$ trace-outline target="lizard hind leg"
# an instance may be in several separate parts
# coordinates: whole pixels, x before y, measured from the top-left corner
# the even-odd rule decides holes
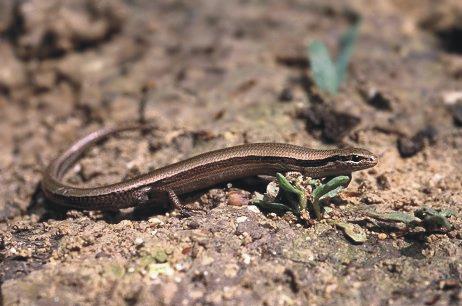
[[[167,193],[170,203],[173,205],[174,209],[178,210],[179,213],[182,218],[191,216],[191,213],[185,209],[182,205],[180,200],[177,195],[173,190],[169,189],[168,191],[167,189]]]
[[[186,217],[190,216],[190,213],[186,211],[181,202],[181,201],[175,191],[171,189],[165,189],[161,188],[163,189],[153,189],[152,192],[157,195],[157,198],[159,195],[163,195],[164,201],[168,199],[168,203],[172,205],[173,209],[178,210],[181,216]],[[167,199],[165,199],[165,195],[166,197]]]
[[[170,189],[166,191],[168,196],[168,198],[170,202],[173,206],[176,209],[180,210],[182,209],[181,204],[181,202],[177,195],[173,190]]]

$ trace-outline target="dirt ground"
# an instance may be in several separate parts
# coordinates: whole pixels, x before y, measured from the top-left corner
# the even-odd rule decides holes
[[[168,1],[1,0],[0,4],[0,272],[2,305],[224,305],[458,305],[462,303],[462,6],[459,0],[431,1],[302,0],[282,1]],[[366,148],[380,156],[379,164],[372,169],[355,173],[349,188],[332,205],[324,220],[304,224],[289,216],[266,215],[248,201],[252,192],[262,188],[241,180],[189,195],[183,199],[192,214],[185,219],[170,211],[142,211],[130,209],[111,213],[66,210],[46,201],[38,188],[42,171],[57,154],[76,139],[99,127],[136,121],[142,117],[158,123],[159,128],[146,136],[135,132],[118,136],[91,150],[73,169],[66,180],[76,185],[91,186],[113,183],[208,150],[244,143],[274,141],[323,148],[349,145]],[[358,41],[341,93],[334,97],[319,93],[312,83],[305,47],[314,39],[320,39],[334,52],[339,37],[357,16],[363,18]],[[367,208],[380,212],[411,212],[423,206],[453,210],[452,230],[435,233],[377,222],[361,213]],[[367,232],[367,241],[356,245],[332,224],[332,219],[356,224]]]

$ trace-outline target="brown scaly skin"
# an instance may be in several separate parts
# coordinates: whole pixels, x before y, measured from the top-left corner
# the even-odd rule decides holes
[[[55,160],[51,163],[44,173],[41,187],[46,197],[55,202],[67,206],[90,210],[110,210],[122,208],[140,206],[169,199],[175,206],[179,206],[178,195],[209,187],[218,183],[255,175],[273,175],[277,172],[297,171],[312,178],[317,178],[341,175],[350,175],[352,172],[369,168],[377,165],[377,157],[372,153],[364,149],[352,148],[325,150],[316,150],[288,144],[278,143],[258,143],[246,144],[208,152],[152,171],[129,180],[105,186],[93,188],[80,188],[64,184],[61,180],[66,172],[90,146],[103,139],[118,132],[139,129],[144,130],[151,127],[144,125],[129,125],[119,128],[105,128],[94,132],[82,138],[73,144]]]

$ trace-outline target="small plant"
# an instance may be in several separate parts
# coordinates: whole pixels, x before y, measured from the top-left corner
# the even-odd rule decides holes
[[[307,214],[308,203],[309,201],[317,219],[321,219],[322,216],[320,206],[320,201],[337,196],[344,188],[351,179],[347,176],[338,176],[331,179],[326,182],[320,180],[308,178],[304,181],[301,181],[300,177],[296,179],[294,184],[291,184],[287,178],[278,172],[277,177],[278,186],[273,183],[268,184],[267,192],[263,195],[257,193],[253,200],[253,203],[263,209],[274,212],[283,213],[290,211],[296,215],[306,218]],[[288,204],[281,204],[282,201]]]
[[[374,212],[369,212],[365,214],[370,217],[379,220],[387,222],[399,222],[403,223],[408,227],[412,227],[421,226],[425,228],[427,232],[432,232],[442,230],[440,229],[450,230],[452,229],[452,225],[447,218],[454,215],[454,212],[446,210],[435,210],[426,206],[415,211],[413,215],[407,213],[401,212],[380,213]]]
[[[308,55],[313,75],[314,80],[319,89],[320,89],[334,95],[337,94],[341,83],[345,78],[348,64],[354,49],[358,34],[358,30],[360,25],[360,20],[358,20],[347,32],[343,34],[339,41],[339,53],[335,62],[332,60],[328,50],[324,43],[315,40],[308,45]]]

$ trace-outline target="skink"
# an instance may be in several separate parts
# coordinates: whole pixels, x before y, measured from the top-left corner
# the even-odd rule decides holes
[[[350,148],[327,150],[318,150],[282,143],[251,143],[208,152],[155,170],[149,173],[135,177],[131,179],[110,185],[92,188],[81,188],[65,184],[62,180],[65,174],[90,146],[116,133],[124,131],[149,128],[149,126],[130,125],[119,128],[113,127],[104,128],[89,134],[74,143],[49,165],[44,173],[41,185],[43,192],[47,198],[62,205],[89,210],[112,210],[122,208],[141,206],[168,200],[177,207],[180,203],[177,196],[224,182],[245,177],[259,175],[273,175],[277,172],[297,171],[312,178],[318,178],[341,175],[348,175],[355,171],[372,167],[377,164],[377,157],[372,153],[364,149],[356,148]]]

